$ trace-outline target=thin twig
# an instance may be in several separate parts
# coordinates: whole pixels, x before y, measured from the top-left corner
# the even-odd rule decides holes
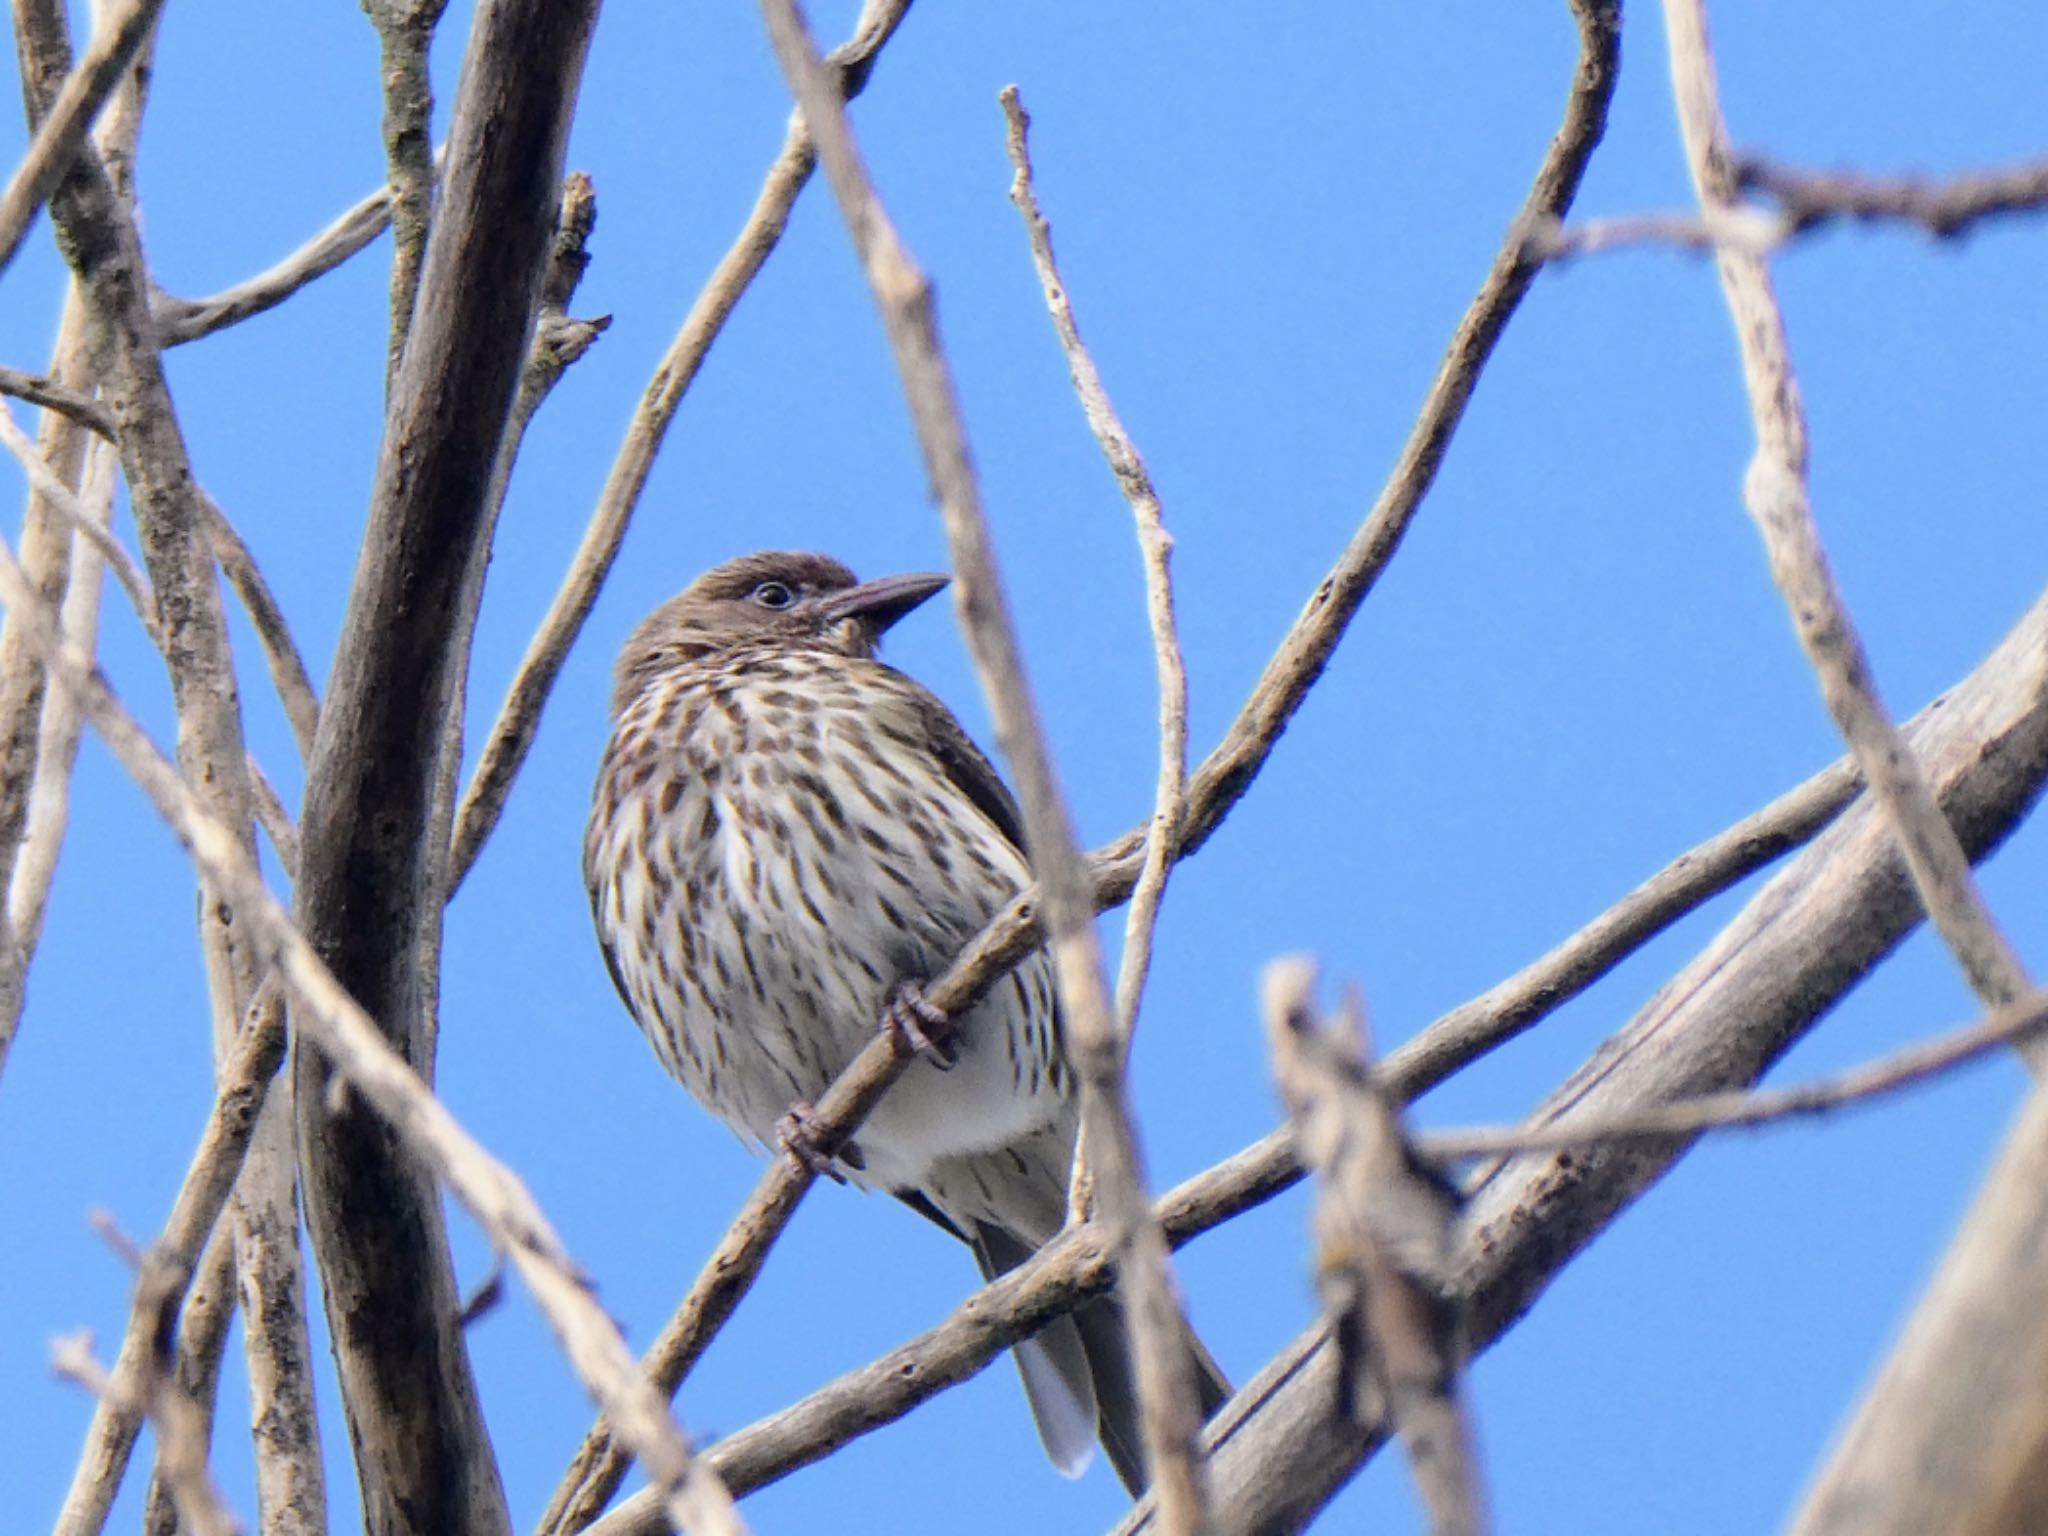
[[[386,186],[360,200],[297,250],[272,267],[211,296],[193,301],[160,292],[153,294],[152,309],[161,345],[167,348],[197,340],[269,310],[371,244],[391,224],[392,192]]]
[[[1319,1189],[1312,1218],[1318,1288],[1338,1355],[1338,1415],[1355,1421],[1375,1390],[1384,1398],[1408,1456],[1435,1536],[1478,1536],[1489,1528],[1473,1431],[1458,1380],[1463,1368],[1462,1318],[1452,1285],[1460,1200],[1456,1189],[1415,1151],[1394,1104],[1371,1072],[1363,1007],[1353,990],[1344,1013],[1326,1023],[1316,1018],[1314,961],[1295,956],[1270,963],[1262,978],[1263,1007],[1277,1082],[1305,1162],[1317,1172]]]
[[[200,497],[208,542],[224,576],[241,601],[259,638],[271,677],[303,758],[310,756],[319,708],[315,689],[282,610],[244,540],[214,500],[202,491]]]
[[[1742,359],[1757,445],[1745,482],[1745,499],[1767,547],[1771,569],[1831,714],[1899,839],[1911,878],[1929,916],[1987,1011],[2003,1011],[2033,990],[2022,964],[1981,898],[1966,855],[1884,705],[1852,619],[1832,577],[1810,506],[1807,482],[1808,437],[1784,322],[1763,257],[1723,247],[1715,257]],[[1703,210],[1732,209],[1740,197],[1733,154],[1721,111],[1703,0],[1664,0],[1675,98],[1691,176]],[[2022,1049],[2037,1070],[2048,1071],[2048,1048],[2036,1042]]]
[[[799,114],[793,114],[784,144],[741,231],[696,298],[635,409],[593,514],[561,585],[526,650],[487,739],[457,814],[448,877],[449,896],[459,887],[496,824],[563,663],[609,573],[670,423],[730,314],[779,241],[796,200],[815,167],[815,151]],[[911,0],[866,0],[852,36],[828,57],[846,100],[863,90],[880,51],[908,9]]]
[[[1017,1342],[1111,1285],[1116,1273],[1109,1235],[1099,1222],[1067,1229],[1024,1263],[968,1297],[941,1324],[761,1421],[725,1436],[706,1455],[735,1495],[745,1495],[818,1460],[850,1441],[899,1419],[940,1392],[972,1376]],[[1271,1137],[1166,1192],[1153,1211],[1169,1241],[1176,1247],[1262,1202],[1272,1192],[1262,1184],[1259,1151]],[[660,1536],[662,1515],[647,1494],[639,1492],[588,1528],[589,1536]]]
[[[147,579],[134,557],[47,465],[15,421],[4,403],[0,403],[0,442],[22,467],[32,487],[110,567],[128,596],[150,640],[161,649],[162,641],[155,601]]]
[[[43,109],[35,113],[36,133],[18,167],[0,194],[0,272],[5,270],[18,250],[36,210],[44,204],[87,139],[94,117],[119,83],[128,64],[149,35],[165,0],[132,0],[96,29],[85,53]]]
[[[1036,197],[1028,141],[1030,117],[1014,84],[999,93],[1007,124],[1006,145],[1015,173],[1010,195],[1026,225],[1034,264],[1082,409],[1133,513],[1145,574],[1148,621],[1152,636],[1159,695],[1159,765],[1152,817],[1145,839],[1143,861],[1130,900],[1116,989],[1116,1016],[1127,1053],[1149,967],[1158,914],[1173,863],[1186,805],[1188,738],[1188,687],[1185,662],[1177,635],[1170,564],[1174,541],[1165,528],[1163,510],[1144,460],[1112,404],[1093,359],[1079,333],[1068,290],[1056,264],[1050,230]]]
[[[434,163],[430,134],[433,103],[428,61],[433,34],[448,0],[370,0],[364,5],[379,39],[384,108],[382,130],[392,202],[393,260],[390,288],[390,325],[387,360],[387,383],[395,374],[410,326],[433,207]]]
[[[1759,258],[1821,228],[1844,221],[1915,224],[1936,239],[1957,239],[1989,219],[2048,209],[2048,160],[2039,160],[2001,171],[1972,172],[1942,181],[1919,177],[1869,177],[1847,172],[1816,172],[1780,164],[1761,156],[1747,156],[1735,163],[1735,190],[1761,194],[1777,203],[1775,210],[1741,202],[1707,204],[1697,210],[1637,214],[1584,221],[1567,226],[1552,218],[1530,226],[1527,247],[1537,259],[1558,263],[1583,255],[1649,246],[1704,252],[1726,249]]]
[[[1861,785],[1853,762],[1843,759],[1678,857],[1548,953],[1479,996],[1447,1012],[1387,1056],[1386,1064],[1410,1098],[1528,1029],[1608,974],[1614,967],[1681,918],[1784,853],[1805,843],[1847,805]]]
[[[207,522],[207,536],[232,584],[251,614],[302,751],[309,750],[317,709],[308,677],[281,613],[245,546],[211,499],[199,492]],[[115,573],[149,639],[161,650],[164,644],[153,595],[139,565],[83,500],[71,494],[43,462],[6,408],[0,403],[0,442],[22,465],[37,491]],[[252,756],[244,754],[256,811],[288,869],[296,866],[296,835],[280,796]]]
[[[285,1040],[281,991],[273,982],[263,989],[232,1049],[220,1060],[215,1097],[187,1172],[152,1252],[181,1261],[176,1286],[162,1301],[174,1317],[199,1256],[218,1221],[240,1172],[271,1082],[283,1059]],[[139,1428],[158,1324],[158,1310],[138,1291],[111,1373],[112,1391],[100,1394],[65,1510],[78,1512],[58,1521],[59,1536],[83,1536],[104,1526],[104,1511],[95,1519],[86,1502],[86,1490],[118,1488]]]
[[[511,475],[531,419],[568,369],[609,325],[609,317],[577,321],[566,313],[589,262],[587,246],[598,213],[594,186],[586,174],[573,171],[564,181],[546,268],[537,298],[533,332],[511,406],[490,471],[481,537],[459,593],[450,671],[454,681],[446,706],[427,837],[429,844],[443,855],[435,876],[444,906],[456,882],[450,871],[468,709],[470,657],[489,558]]]
[[[111,413],[89,394],[59,384],[47,377],[29,374],[12,368],[0,367],[0,393],[63,415],[110,441],[114,440],[116,431]]]
[[[1917,177],[1869,177],[1849,172],[1818,172],[1785,165],[1758,155],[1739,158],[1735,170],[1736,188],[1772,198],[1797,232],[1843,219],[1865,222],[1901,222],[1919,226],[1936,238],[1953,238],[1992,218],[2048,208],[2048,159],[2037,159],[2003,170],[1975,171],[1944,179]]]
[[[124,1397],[122,1385],[93,1358],[89,1333],[54,1340],[52,1358],[54,1373],[83,1387],[103,1403],[114,1403],[151,1420],[158,1438],[158,1461],[182,1525],[195,1536],[240,1536],[241,1525],[228,1510],[207,1469],[207,1439],[199,1405],[177,1387],[170,1369],[170,1345],[175,1323],[175,1295],[183,1290],[184,1266],[151,1254],[140,1255],[136,1305],[150,1308],[158,1338],[147,1373],[135,1390]]]
[[[270,840],[287,881],[295,880],[299,864],[299,852],[297,830],[279,792],[252,755],[247,763],[257,821]]]
[[[1425,1132],[1416,1141],[1430,1156],[1445,1159],[1502,1155],[1615,1142],[1662,1140],[1716,1130],[1753,1127],[1829,1113],[1930,1082],[2001,1047],[2020,1044],[2039,1035],[2048,1018],[2048,994],[2036,992],[2012,1008],[1829,1079],[1780,1089],[1712,1094],[1597,1117],[1574,1116],[1539,1126],[1478,1127]]]
[[[1567,225],[1553,218],[1529,226],[1526,247],[1534,259],[1561,265],[1579,256],[1646,247],[1661,247],[1704,253],[1724,247],[1762,256],[1784,244],[1797,233],[1792,221],[1781,215],[1746,204],[1704,215],[1697,212],[1655,212],[1584,220]]]
[[[68,824],[71,783],[82,727],[74,702],[62,692],[44,697],[37,728],[36,767],[20,849],[6,891],[6,927],[25,960],[38,946],[50,892]],[[81,538],[74,549],[68,586],[64,592],[60,623],[65,637],[90,655],[98,633],[103,563],[97,544]],[[114,455],[108,444],[96,443],[88,446],[79,499],[102,528],[111,521],[114,489]],[[0,1040],[0,1058],[5,1058],[4,1040]]]

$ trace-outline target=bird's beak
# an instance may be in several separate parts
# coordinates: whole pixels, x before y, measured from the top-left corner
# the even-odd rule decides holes
[[[857,618],[866,621],[877,636],[949,584],[949,576],[933,573],[910,573],[874,579],[820,599],[819,609],[828,624]]]

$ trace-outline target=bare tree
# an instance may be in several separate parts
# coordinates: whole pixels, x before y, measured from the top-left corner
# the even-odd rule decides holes
[[[1090,854],[1078,843],[1021,654],[979,480],[931,282],[848,115],[904,21],[909,0],[868,0],[845,41],[824,51],[795,0],[763,0],[764,28],[795,108],[757,199],[648,380],[577,546],[487,732],[465,743],[474,647],[497,526],[529,422],[608,322],[572,315],[597,205],[566,156],[597,5],[478,0],[438,152],[430,58],[443,0],[365,0],[378,47],[387,184],[274,268],[206,300],[179,299],[153,283],[133,173],[161,0],[107,0],[82,49],[58,0],[14,0],[30,145],[0,195],[0,276],[43,215],[72,274],[45,369],[0,368],[0,391],[42,410],[35,441],[0,414],[0,438],[30,477],[21,533],[0,556],[1,1071],[22,1019],[84,728],[98,734],[192,858],[211,1020],[213,1101],[161,1230],[140,1246],[109,1230],[136,1272],[132,1309],[112,1361],[68,1338],[57,1365],[97,1397],[57,1530],[101,1531],[153,1425],[149,1530],[231,1531],[243,1506],[265,1533],[324,1531],[332,1487],[351,1483],[372,1532],[502,1532],[514,1518],[465,1333],[500,1285],[465,1301],[441,1201],[452,1195],[544,1315],[599,1414],[538,1519],[543,1533],[743,1530],[736,1500],[903,1416],[1115,1282],[1129,1302],[1151,1486],[1119,1530],[1300,1530],[1389,1437],[1402,1439],[1436,1531],[1484,1531],[1490,1499],[1462,1368],[1527,1313],[1560,1270],[1711,1130],[1828,1111],[2011,1049],[2039,1072],[2047,1006],[1972,873],[2030,811],[2048,772],[2048,608],[2038,601],[1966,678],[1901,726],[1887,706],[1814,522],[1802,395],[1771,272],[1778,253],[1836,220],[1903,226],[1945,240],[2048,203],[2041,164],[1933,181],[1816,172],[1733,149],[1700,0],[1664,0],[1673,100],[1697,207],[1592,221],[1572,214],[1616,94],[1623,24],[1618,0],[1567,0],[1574,56],[1533,178],[1444,353],[1389,475],[1213,746],[1190,767],[1189,683],[1170,567],[1170,513],[1089,349],[1056,257],[1018,88],[990,105],[1029,255],[1084,417],[1135,517],[1159,709],[1152,807],[1139,826]],[[939,1012],[956,1015],[1041,943],[1052,952],[1085,1129],[1068,1230],[919,1337],[700,1450],[668,1405],[745,1298],[816,1175],[817,1158],[776,1157],[640,1360],[537,1200],[435,1093],[445,912],[492,836],[688,391],[820,168],[875,302],[947,541],[963,631],[1020,798],[1037,881],[924,991]],[[1496,347],[1544,270],[1627,244],[1706,253],[1726,301],[1754,438],[1742,494],[1844,759],[1681,857],[1540,959],[1371,1060],[1359,1005],[1322,1024],[1309,967],[1276,967],[1266,1005],[1289,1120],[1213,1168],[1158,1194],[1125,1070],[1169,880],[1249,795],[1423,507]],[[1919,1310],[1794,1517],[1797,1530],[2029,1530],[2048,1509],[2040,1197],[2048,1115],[2035,1091]],[[241,530],[192,465],[163,354],[284,306],[390,233],[382,428],[360,547],[322,687]],[[1317,1283],[1323,1314],[1204,1425],[1178,1356],[1173,1250],[1314,1173],[1314,1227],[1277,1273]],[[1783,858],[1715,938],[1516,1127],[1416,1133],[1401,1107],[1541,1021],[1688,913]],[[1926,916],[1978,1002],[1977,1023],[1832,1082],[1763,1092],[1753,1084]],[[175,740],[160,750],[94,661],[109,568],[168,675]],[[816,1149],[842,1146],[911,1059],[882,1032],[807,1114]],[[246,1381],[254,1412],[255,1488],[225,1487],[209,1468],[223,1374]],[[301,781],[251,755],[244,693],[273,691],[303,760]],[[352,1465],[323,1459],[315,1403],[323,1381],[342,1405]],[[1119,970],[1106,974],[1094,918],[1128,902]],[[125,487],[139,559],[114,530],[115,482]],[[229,642],[245,619],[265,664],[260,680]],[[308,1294],[317,1283],[334,1369],[318,1356]],[[318,1280],[301,1269],[300,1212]]]

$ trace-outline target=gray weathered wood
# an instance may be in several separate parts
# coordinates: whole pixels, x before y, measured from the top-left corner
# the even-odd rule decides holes
[[[305,801],[297,917],[322,958],[423,1074],[431,1074],[431,959],[443,857],[425,835],[451,671],[460,586],[483,536],[487,485],[527,347],[561,179],[564,147],[597,0],[499,0],[478,10],[457,96],[437,223],[429,239],[412,329],[393,383],[368,523],[314,749]],[[318,1258],[369,1531],[501,1534],[509,1521],[458,1323],[458,1299],[434,1181],[375,1112],[344,1095],[330,1101],[323,1061],[302,1047],[297,1066],[307,1222]]]

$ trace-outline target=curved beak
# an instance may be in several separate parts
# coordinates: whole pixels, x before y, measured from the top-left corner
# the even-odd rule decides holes
[[[828,624],[853,619],[864,620],[878,636],[949,584],[949,576],[933,573],[910,573],[874,579],[819,599],[819,611]]]

